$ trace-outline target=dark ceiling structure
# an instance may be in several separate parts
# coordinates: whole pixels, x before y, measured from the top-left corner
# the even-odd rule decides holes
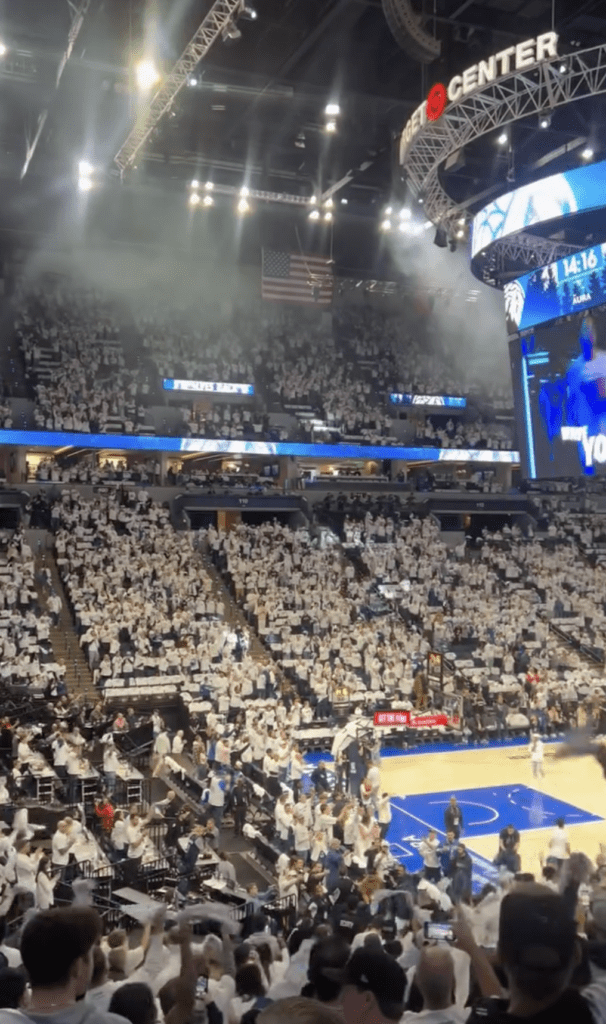
[[[311,0],[249,0],[257,19],[238,21],[239,39],[217,40],[141,150],[123,185],[154,186],[185,195],[192,178],[307,197],[334,188],[340,217],[377,219],[386,202],[405,194],[397,162],[397,138],[408,117],[436,81],[447,81],[463,68],[503,47],[556,27],[563,49],[591,46],[606,39],[606,5],[600,0],[425,0]],[[76,188],[75,167],[84,158],[97,168],[101,180],[118,181],[114,158],[137,116],[138,98],[132,71],[137,60],[151,55],[163,76],[169,72],[213,4],[207,0],[0,0],[0,39],[7,49],[0,61],[0,176],[6,196],[21,197],[23,210],[32,190],[63,191]],[[597,136],[606,120],[601,105],[559,113],[540,134],[535,125],[521,125],[512,145],[519,148],[515,163],[520,171],[582,135]],[[449,190],[463,202],[511,175],[511,158],[473,145],[450,173]],[[325,108],[332,101],[341,107],[335,133],[327,134]],[[408,35],[411,15],[416,25]],[[394,25],[394,8],[401,16]]]

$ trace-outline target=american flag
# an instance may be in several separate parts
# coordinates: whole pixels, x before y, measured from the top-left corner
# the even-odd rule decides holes
[[[333,293],[333,280],[332,265],[327,257],[311,256],[264,249],[262,271],[262,298],[268,300],[309,304],[314,305],[331,305]]]

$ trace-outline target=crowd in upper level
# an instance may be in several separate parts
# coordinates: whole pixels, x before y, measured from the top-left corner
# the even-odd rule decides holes
[[[350,439],[357,443],[385,444],[398,439],[390,393],[462,394],[481,404],[486,421],[480,430],[473,422],[456,425],[455,437],[477,447],[482,435],[488,446],[510,444],[504,431],[490,422],[490,412],[512,403],[503,386],[477,381],[431,348],[429,337],[411,329],[405,313],[396,318],[369,308],[339,308],[330,323],[289,309],[269,317],[260,309],[234,313],[228,322],[208,324],[200,308],[172,309],[170,296],[141,295],[131,305],[113,300],[98,289],[77,286],[65,279],[45,279],[34,285],[20,283],[13,298],[14,331],[23,359],[26,385],[34,402],[32,428],[97,433],[178,433],[195,436],[274,440],[331,441]],[[189,398],[179,393],[176,416],[161,414],[168,400],[161,381],[166,378],[255,384],[255,399],[221,404],[204,395]],[[446,436],[430,440],[448,447]],[[4,418],[10,421],[11,411],[7,407]]]

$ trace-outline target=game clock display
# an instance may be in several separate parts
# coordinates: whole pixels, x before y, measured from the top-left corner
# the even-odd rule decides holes
[[[519,278],[505,285],[504,294],[508,333],[513,334],[527,330],[544,323],[606,303],[606,244],[601,244],[581,251]]]

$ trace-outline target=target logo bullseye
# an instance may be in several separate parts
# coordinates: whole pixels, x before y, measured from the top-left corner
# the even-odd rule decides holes
[[[436,83],[432,88],[428,96],[427,103],[427,116],[428,120],[433,121],[437,120],[443,113],[448,99],[446,87],[441,83]]]

